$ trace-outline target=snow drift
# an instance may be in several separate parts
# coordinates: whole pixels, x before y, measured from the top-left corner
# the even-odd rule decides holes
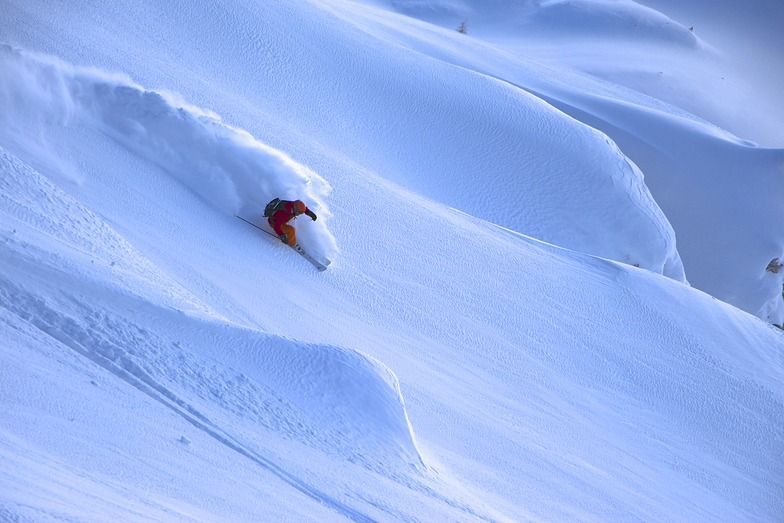
[[[379,9],[355,3],[334,2],[317,5],[339,24],[347,24],[364,38],[360,39],[352,33],[339,43],[342,49],[359,40],[374,50],[378,57],[350,64],[364,90],[375,95],[343,107],[340,94],[324,96],[355,135],[343,139],[348,143],[362,139],[364,145],[352,148],[352,159],[384,178],[438,202],[527,235],[571,249],[641,267],[682,281],[684,277],[674,232],[645,185],[642,173],[607,135],[577,121],[537,97],[506,82],[444,59],[441,49],[464,37],[455,31],[433,34],[434,27],[403,17],[384,16]],[[326,74],[346,66],[330,56],[310,56],[308,65]],[[356,121],[354,113],[371,114],[373,121]],[[300,94],[307,99],[311,94],[305,91]],[[401,72],[390,76],[389,69]]]
[[[0,43],[0,104],[4,109],[0,115],[5,140],[18,147],[36,149],[38,144],[28,142],[31,135],[45,141],[48,127],[95,126],[122,145],[166,171],[212,206],[228,214],[243,213],[258,221],[265,204],[274,197],[301,199],[322,218],[314,224],[303,222],[299,227],[304,244],[325,256],[332,257],[338,252],[336,242],[326,226],[330,215],[324,200],[332,189],[325,179],[281,152],[258,141],[250,133],[223,123],[217,114],[188,104],[169,92],[146,89],[124,75],[107,73],[93,68],[76,67],[54,57],[28,52]]]
[[[0,228],[7,236],[0,258],[0,306],[59,345],[75,351],[163,404],[220,442],[242,453],[251,453],[214,420],[207,420],[197,405],[182,400],[184,390],[196,398],[207,389],[212,402],[233,415],[240,413],[281,435],[376,469],[423,469],[423,461],[417,449],[396,376],[381,363],[349,349],[299,342],[243,328],[218,315],[169,278],[96,215],[62,192],[23,161],[0,148]],[[209,361],[219,353],[223,370],[216,372]],[[271,412],[270,401],[278,406]]]
[[[553,90],[551,102],[613,136],[648,174],[648,184],[676,230],[679,238],[679,249],[691,284],[768,322],[780,325],[784,323],[784,300],[782,294],[784,271],[773,272],[767,268],[773,262],[784,260],[784,229],[775,225],[784,222],[784,149],[762,148],[734,137],[708,124],[673,116],[663,111],[612,100],[593,94]]]
[[[765,320],[779,325],[784,322],[783,271],[773,273],[765,270],[772,260],[784,259],[784,229],[771,225],[784,220],[784,150],[760,147],[674,105],[612,83],[538,62],[540,53],[557,63],[563,53],[580,63],[597,59],[606,66],[608,49],[613,47],[605,38],[605,26],[596,19],[617,17],[627,29],[623,34],[612,33],[610,37],[629,40],[619,48],[628,53],[627,68],[643,72],[650,66],[646,57],[660,54],[670,61],[683,59],[683,41],[670,34],[668,27],[691,33],[659,13],[631,2],[535,2],[516,4],[501,1],[482,11],[473,2],[385,2],[381,4],[449,27],[461,6],[476,16],[477,30],[468,36],[422,24],[418,20],[377,16],[377,9],[366,7],[350,12],[353,22],[378,38],[392,39],[435,58],[505,82],[534,95],[576,119],[607,135],[646,177],[645,192],[649,190],[677,236],[679,256],[690,284]],[[580,9],[594,13],[581,29],[599,49],[577,57],[569,54],[584,47],[569,40],[561,51],[557,40],[542,39],[534,30],[525,32],[526,39],[519,49],[499,36],[506,34],[493,24],[519,19],[552,31],[567,31],[577,23],[571,18],[549,18],[546,23],[537,17],[551,9]],[[690,85],[698,99],[713,99],[713,85],[702,70]],[[688,53],[704,50],[700,42],[694,50],[687,44]],[[575,248],[574,244],[550,240],[560,245]],[[654,39],[648,38],[654,28],[658,36]],[[511,56],[509,48],[518,50]]]

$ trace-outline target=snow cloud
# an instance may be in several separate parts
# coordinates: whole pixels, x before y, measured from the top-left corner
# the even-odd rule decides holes
[[[275,197],[303,200],[319,214],[319,222],[303,224],[301,235],[311,247],[327,256],[333,257],[338,250],[334,238],[325,225],[330,215],[325,200],[332,188],[325,179],[280,151],[262,143],[245,130],[228,125],[215,113],[186,103],[177,96],[164,91],[146,89],[125,75],[70,64],[53,57],[26,51],[0,44],[0,118],[0,124],[17,139],[35,140],[36,134],[48,125],[68,126],[76,122],[96,127],[133,152],[158,166],[185,185],[208,204],[228,214],[251,210],[257,214],[263,204]]]

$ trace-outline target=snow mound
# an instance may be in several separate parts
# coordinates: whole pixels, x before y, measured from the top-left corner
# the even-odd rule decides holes
[[[782,294],[784,271],[772,272],[766,269],[772,261],[784,259],[784,231],[773,225],[784,220],[784,208],[779,203],[784,196],[784,150],[758,147],[678,107],[617,85],[540,64],[529,58],[527,51],[514,59],[505,48],[486,42],[498,33],[487,34],[487,38],[466,38],[453,30],[442,35],[443,30],[412,19],[377,16],[378,9],[365,8],[352,16],[370,33],[387,40],[392,40],[443,61],[505,81],[536,96],[610,138],[608,142],[619,147],[631,164],[645,173],[644,191],[657,205],[656,212],[663,212],[677,237],[678,261],[682,261],[690,284],[767,321],[778,324],[784,322],[784,300]],[[586,165],[575,171],[575,181],[559,172],[559,178],[567,187],[552,188],[549,192],[562,191],[559,202],[569,201],[564,194],[585,181]],[[531,229],[516,228],[539,238],[583,252],[597,253]],[[655,48],[672,53],[671,43],[663,39]],[[581,194],[588,196],[598,185],[594,183],[582,187]],[[558,40],[541,39],[540,45],[557,47]],[[624,219],[618,219],[619,230],[632,225]],[[700,99],[711,98],[702,83]],[[536,216],[541,222],[546,215],[541,208]],[[577,53],[567,38],[568,53]],[[536,205],[540,205],[546,195],[540,193]],[[538,182],[535,187],[546,187],[545,182]],[[575,224],[587,222],[575,218]],[[603,198],[609,191],[601,190]]]
[[[372,7],[352,4],[322,7],[365,32],[365,39],[378,54],[378,58],[363,65],[374,74],[365,80],[364,92],[384,92],[384,107],[375,104],[361,111],[384,123],[369,130],[358,161],[384,178],[434,200],[493,223],[566,248],[638,266],[680,280],[685,279],[672,227],[647,189],[642,173],[606,135],[578,121],[499,75],[494,77],[448,59],[452,42],[470,41],[455,31],[442,35],[431,26]],[[422,53],[434,60],[420,61]],[[389,75],[388,70],[400,70],[400,74]],[[374,103],[368,99],[356,103]]]
[[[422,464],[395,375],[381,363],[346,348],[302,343],[238,326],[209,309],[163,273],[97,216],[63,193],[22,161],[0,148],[0,230],[6,238],[0,258],[0,307],[29,326],[28,330],[44,334],[54,346],[69,348],[160,402],[231,449],[260,460],[232,430],[218,421],[228,413],[248,418],[283,436],[378,470],[422,468]],[[210,402],[200,406],[184,397],[210,397]],[[217,404],[221,408],[209,414],[208,409]]]
[[[663,111],[639,105],[619,102],[594,93],[550,88],[548,98],[559,108],[612,135],[647,174],[647,184],[676,230],[679,241],[678,246],[690,283],[718,298],[774,324],[784,324],[784,301],[782,294],[784,272],[774,266],[784,260],[784,230],[774,225],[784,221],[784,208],[780,203],[784,197],[784,149],[761,148],[737,138],[709,124],[674,116]]]
[[[252,448],[257,438],[264,441],[271,433],[380,472],[424,470],[424,463],[418,451],[396,376],[382,364],[350,349],[308,344],[242,328],[223,322],[208,321],[157,307],[130,296],[119,297],[109,284],[83,302],[86,290],[77,277],[62,280],[55,295],[51,279],[45,282],[30,264],[17,271],[16,281],[0,275],[0,306],[50,339],[49,343],[73,351],[156,400],[223,445],[265,467],[274,468],[270,462]],[[112,310],[119,306],[141,312],[136,318],[121,315]],[[0,263],[5,268],[19,260],[15,253],[5,254]]]
[[[72,65],[53,57],[28,52],[0,43],[0,106],[6,108],[0,116],[5,131],[2,136],[10,143],[26,142],[30,133],[41,135],[51,126],[93,125],[123,146],[163,169],[212,206],[227,214],[250,213],[258,214],[265,203],[275,197],[304,200],[322,218],[316,223],[303,225],[304,235],[319,252],[332,257],[337,251],[336,242],[325,224],[330,215],[324,201],[332,188],[326,180],[281,152],[257,140],[248,132],[225,124],[217,114],[188,104],[172,93],[147,89],[125,76]]]
[[[339,347],[303,343],[273,336],[262,336],[256,332],[239,330],[229,333],[221,332],[222,341],[231,346],[232,356],[225,358],[233,368],[242,369],[248,378],[279,392],[297,413],[297,417],[304,427],[299,432],[308,434],[303,439],[312,441],[329,452],[336,453],[352,462],[358,462],[374,470],[387,473],[391,470],[422,469],[424,463],[415,442],[413,430],[410,424],[397,378],[392,371],[380,362],[355,351]],[[188,332],[200,331],[188,327]]]

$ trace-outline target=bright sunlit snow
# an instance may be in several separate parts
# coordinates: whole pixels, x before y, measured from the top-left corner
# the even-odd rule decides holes
[[[337,0],[59,3],[11,0],[3,4],[0,33],[0,520],[28,522],[200,521],[778,521],[784,513],[784,345],[784,247],[784,33],[784,9],[779,1],[566,0]],[[271,198],[302,199],[319,217],[293,221],[302,248],[332,265],[322,273],[274,237],[239,220],[238,215],[269,231],[262,209]]]

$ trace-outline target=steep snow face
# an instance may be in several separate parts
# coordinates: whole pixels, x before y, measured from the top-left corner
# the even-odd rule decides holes
[[[0,314],[4,340],[0,404],[9,415],[0,434],[0,453],[18,466],[0,472],[0,497],[9,514],[41,519],[58,516],[74,519],[272,519],[524,519],[766,519],[781,511],[781,463],[769,458],[782,450],[781,335],[752,317],[678,283],[643,271],[549,246],[450,209],[368,181],[362,171],[345,173],[348,194],[360,193],[359,210],[375,209],[379,221],[363,220],[365,213],[348,214],[346,250],[339,265],[318,277],[293,265],[258,263],[273,247],[228,219],[193,229],[196,249],[185,238],[167,237],[173,275],[227,317],[234,299],[245,311],[226,320],[186,310],[164,296],[137,293],[150,265],[141,263],[135,280],[116,278],[109,253],[76,250],[68,241],[110,227],[97,215],[84,212],[21,160],[5,152],[0,173],[11,196],[1,205]],[[175,211],[182,221],[215,211],[191,193]],[[204,291],[182,264],[197,265],[225,294]],[[386,226],[402,205],[414,219],[408,231]],[[436,257],[406,248],[412,235],[440,248]],[[338,347],[359,346],[397,370],[403,386],[377,361]],[[218,251],[244,254],[211,261],[203,251],[206,237]],[[54,222],[41,232],[37,208],[42,200]],[[148,187],[144,196],[162,205],[173,196]],[[133,216],[113,213],[123,230],[135,227]],[[282,337],[237,324],[270,324]],[[324,340],[319,344],[294,341],[296,335]],[[368,249],[374,238],[384,238],[384,246]],[[405,409],[399,388],[408,391]]]
[[[588,22],[582,29],[595,35],[591,42],[535,37],[520,42],[501,37],[490,22],[484,33],[480,29],[466,36],[405,17],[379,15],[379,10],[339,3],[345,18],[378,38],[395,41],[437,58],[508,82],[533,93],[581,121],[608,134],[646,175],[646,183],[675,229],[688,280],[695,286],[770,322],[780,324],[784,319],[781,274],[765,271],[769,263],[784,253],[784,230],[766,225],[784,220],[784,208],[776,203],[783,198],[782,149],[764,149],[688,112],[695,108],[690,102],[663,95],[660,100],[617,84],[612,76],[598,79],[563,68],[571,59],[589,71],[592,60],[615,68],[617,51],[627,55],[618,74],[625,85],[632,76],[630,68],[644,75],[660,56],[670,65],[666,71],[689,69],[689,89],[670,87],[664,89],[699,101],[718,100],[722,116],[733,112],[735,94],[719,89],[712,83],[718,67],[705,45],[691,46],[671,40],[666,31],[642,44],[637,37],[638,27],[629,21],[625,35],[614,33],[605,39],[601,30]],[[476,8],[477,13],[515,16],[517,4],[494,4],[486,9]],[[624,2],[596,3],[595,9],[624,9]],[[443,14],[434,19],[445,26],[452,15]],[[658,19],[647,8],[635,12]],[[667,100],[683,101],[683,108],[670,105]],[[696,70],[686,65],[697,60]],[[756,101],[763,104],[770,101],[765,98]]]

